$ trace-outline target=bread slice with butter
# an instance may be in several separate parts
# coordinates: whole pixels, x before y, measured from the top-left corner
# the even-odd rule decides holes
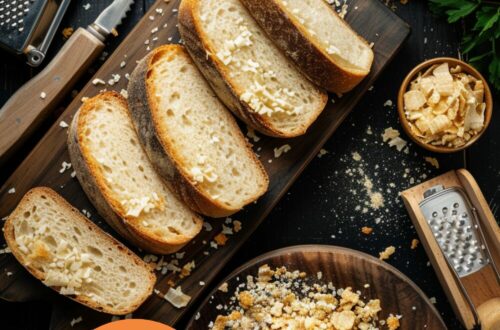
[[[342,93],[352,90],[370,71],[374,57],[374,53],[366,41],[355,33],[343,19],[339,17],[332,7],[323,0],[240,0],[269,36],[295,63],[304,74],[313,82],[331,92]]]
[[[219,97],[235,114],[249,125],[266,135],[287,138],[302,135],[316,119],[325,107],[327,100],[327,94],[304,77],[294,65],[266,35],[239,0],[182,0],[179,10],[179,30],[187,48],[201,71],[210,83]]]
[[[87,195],[103,218],[121,235],[135,245],[149,252],[164,254],[177,251],[197,235],[202,228],[202,219],[181,202],[168,188],[154,169],[140,143],[127,109],[126,100],[117,92],[105,92],[86,101],[79,110],[72,121],[68,138],[68,147],[73,166],[79,181]]]
[[[125,315],[137,309],[152,293],[156,278],[150,266],[143,261],[125,246],[104,232],[50,188],[38,187],[27,192],[16,208],[9,216],[4,227],[4,237],[14,256],[32,275],[54,290],[82,304],[99,311],[116,315]]]
[[[137,129],[141,141],[154,165],[182,200],[195,211],[211,217],[221,217],[231,215],[257,199],[266,192],[268,185],[268,176],[245,139],[231,114],[220,101],[196,67],[182,45],[165,45],[154,50],[139,63],[131,76],[128,88],[128,96],[129,110]]]

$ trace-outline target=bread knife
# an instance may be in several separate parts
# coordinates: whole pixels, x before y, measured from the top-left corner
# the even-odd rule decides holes
[[[37,127],[57,106],[66,93],[70,91],[81,76],[99,55],[105,46],[104,42],[126,15],[135,0],[114,0],[97,18],[94,22],[86,28],[80,27],[74,32],[51,62],[38,74],[20,88],[6,103],[0,110],[0,167],[4,165],[22,145],[29,136],[34,132]]]

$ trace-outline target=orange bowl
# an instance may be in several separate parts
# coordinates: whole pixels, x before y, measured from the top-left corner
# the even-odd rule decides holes
[[[486,80],[484,78],[475,68],[465,62],[458,59],[447,57],[441,57],[425,61],[415,67],[405,78],[399,90],[397,102],[398,112],[401,124],[406,134],[417,144],[423,148],[433,152],[442,153],[451,153],[466,149],[478,140],[486,130],[490,123],[493,109],[493,103],[491,91]],[[404,106],[404,94],[408,91],[408,87],[413,80],[417,77],[419,73],[424,72],[433,65],[445,63],[444,62],[448,63],[450,67],[461,66],[463,71],[482,81],[484,85],[484,94],[486,106],[485,111],[485,120],[483,129],[477,134],[472,137],[465,145],[458,147],[437,146],[426,143],[412,132],[411,128],[405,113]]]

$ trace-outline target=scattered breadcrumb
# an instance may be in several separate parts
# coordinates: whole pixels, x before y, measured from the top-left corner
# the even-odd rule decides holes
[[[87,3],[83,5],[83,7],[85,10],[89,10],[91,8],[91,4],[89,3]]]
[[[220,233],[214,237],[214,241],[218,244],[217,245],[221,246],[225,245],[228,239],[226,235],[224,233]]]
[[[13,187],[8,190],[8,194],[14,194],[16,191],[17,190]]]
[[[76,318],[71,320],[70,324],[72,328],[75,324],[82,322],[83,319],[82,316],[80,316]]]
[[[318,153],[317,157],[320,158],[328,153],[329,152],[325,149],[320,149],[319,153]]]
[[[400,326],[399,318],[400,320],[401,316],[398,315],[396,316],[389,314],[391,315],[387,318],[386,323],[388,330],[395,330],[399,328]]]
[[[361,230],[363,234],[368,235],[369,235],[373,232],[373,228],[371,227],[363,226]]]
[[[379,259],[381,260],[385,260],[389,259],[391,255],[395,253],[395,249],[396,250],[394,246],[388,246],[384,251],[379,253]]]
[[[94,78],[96,79],[93,79],[92,83],[93,85],[97,85],[102,84],[100,85],[105,85],[106,83],[105,81],[99,78]]]
[[[66,121],[61,120],[59,124],[59,126],[62,128],[66,128],[70,126],[65,122]]]
[[[282,154],[286,153],[291,150],[291,146],[289,144],[285,144],[278,148],[274,148],[274,156],[275,158],[279,158]]]
[[[242,228],[242,223],[240,221],[236,220],[234,221],[233,222],[233,229],[235,233],[239,232]]]
[[[247,132],[246,136],[252,139],[253,142],[259,142],[260,138],[260,137],[256,135],[255,130],[249,127],[247,127]]]
[[[45,92],[41,92],[40,94],[40,98],[43,99],[45,99],[47,95]]]
[[[228,292],[228,284],[229,283],[225,282],[223,283],[219,286],[218,290],[222,292]]]
[[[382,134],[383,142],[387,142],[388,140],[388,144],[390,147],[395,146],[398,151],[400,151],[404,148],[406,147],[407,143],[406,141],[401,138],[400,139],[400,134],[398,130],[396,130],[391,127],[385,129],[384,133]]]
[[[411,242],[411,249],[415,249],[417,248],[419,244],[419,240],[417,239],[413,239]]]
[[[267,265],[263,265],[258,270],[258,276],[247,275],[246,282],[237,285],[228,305],[217,305],[215,309],[224,310],[223,314],[218,315],[215,321],[208,325],[212,330],[237,329],[268,329],[272,323],[272,329],[335,329],[339,330],[356,329],[380,329],[385,320],[379,320],[378,314],[382,310],[378,299],[374,299],[364,302],[360,291],[354,292],[350,286],[344,289],[334,287],[332,283],[316,283],[324,278],[321,271],[317,273],[315,278],[308,277],[306,273],[298,270],[289,271],[284,267],[272,269]]]
[[[440,167],[439,162],[436,158],[432,157],[424,157],[425,161],[437,169],[441,168]]]
[[[388,100],[387,99],[383,105],[387,107],[392,107],[393,105],[393,101],[389,99]]]
[[[67,170],[71,168],[71,163],[69,163],[65,161],[63,161],[61,165],[61,170],[60,168],[59,173],[63,173]]]
[[[7,246],[8,247],[6,247],[2,249],[0,249],[0,255],[3,254],[12,253],[11,249]]]
[[[352,158],[356,161],[360,161],[362,159],[361,156],[358,152],[353,152],[352,154]]]
[[[67,27],[62,30],[62,34],[64,39],[68,39],[74,32],[74,28],[72,27]]]

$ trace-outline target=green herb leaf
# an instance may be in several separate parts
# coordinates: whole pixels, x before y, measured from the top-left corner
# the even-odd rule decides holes
[[[471,20],[475,19],[472,23],[474,24],[472,28],[464,34],[461,45],[462,47],[462,54],[468,55],[470,63],[480,70],[487,71],[490,84],[497,90],[500,91],[500,54],[496,49],[500,43],[500,2],[498,6],[493,2],[483,3],[482,0],[429,0],[429,7],[435,14],[446,16],[448,23],[453,23],[469,16]],[[466,22],[470,22],[468,18]],[[475,12],[475,15],[470,15]]]

